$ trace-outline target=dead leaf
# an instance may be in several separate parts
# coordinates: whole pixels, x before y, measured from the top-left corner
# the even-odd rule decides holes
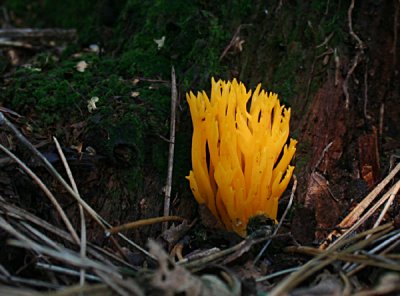
[[[85,71],[89,64],[85,61],[81,61],[77,63],[75,67],[77,68],[75,69],[79,72],[83,72],[81,73],[85,72]]]
[[[154,41],[157,45],[158,50],[160,50],[164,45],[166,37],[164,36],[163,36],[159,39],[154,39]]]
[[[245,42],[244,40],[239,37],[236,37],[234,41],[234,48],[240,52],[244,51],[243,50],[243,45]]]
[[[151,253],[156,257],[159,264],[159,267],[154,274],[152,278],[151,283],[154,287],[164,292],[162,295],[178,295],[176,294],[199,296],[204,295],[212,295],[209,293],[204,294],[205,290],[200,279],[194,276],[182,266],[176,265],[170,260],[166,252],[154,240],[150,240],[148,244]]]
[[[86,102],[88,103],[87,106],[88,110],[91,114],[92,111],[97,109],[96,103],[100,100],[99,99],[98,97],[92,97],[91,99]]]
[[[241,283],[237,277],[225,267],[215,266],[203,270],[201,276],[194,275],[183,267],[172,262],[165,251],[154,241],[150,240],[148,244],[150,251],[157,259],[159,267],[153,275],[151,282],[154,288],[161,291],[160,295],[175,295],[179,294],[183,295],[200,296],[237,296],[241,295]]]
[[[165,240],[171,245],[175,244],[185,235],[192,225],[189,225],[187,220],[184,220],[182,223],[176,226],[173,225],[168,229],[161,234],[161,237]]]
[[[98,53],[100,52],[100,48],[99,45],[95,44],[91,44],[89,47],[89,51],[94,53]]]

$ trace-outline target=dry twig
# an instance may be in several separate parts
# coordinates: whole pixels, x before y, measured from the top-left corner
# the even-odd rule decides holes
[[[172,186],[173,162],[174,158],[175,136],[176,117],[177,99],[177,91],[175,70],[172,66],[171,73],[171,107],[170,130],[169,149],[168,164],[167,179],[165,191],[164,208],[164,216],[169,216],[170,210],[170,205]],[[168,223],[164,222],[162,227],[165,232],[168,227]]]
[[[353,60],[353,62],[348,72],[347,73],[342,86],[344,94],[345,94],[345,105],[347,111],[349,109],[350,99],[348,88],[349,79],[353,74],[360,61],[363,59],[364,51],[365,46],[363,42],[359,37],[353,30],[352,13],[354,8],[355,2],[355,0],[352,0],[348,10],[348,19],[349,33],[352,37],[352,38],[356,40],[357,44],[356,46],[357,52]]]
[[[341,254],[350,254],[362,249],[371,244],[381,237],[394,229],[392,222],[373,229],[368,230],[364,232],[348,238],[332,246],[332,248],[325,250],[311,260],[306,263],[296,271],[280,282],[278,284],[269,294],[271,296],[285,295],[311,275],[329,265],[338,259],[337,252],[341,247],[347,246],[343,251],[342,249]],[[367,239],[364,238],[370,234],[374,234]]]
[[[184,218],[177,216],[162,216],[164,217],[159,217],[144,219],[128,223],[110,228],[110,229],[106,230],[106,234],[112,234],[136,228],[154,224],[163,222],[172,221],[181,221],[181,222],[185,220]]]
[[[348,214],[338,226],[339,229],[346,229],[354,225],[358,220],[362,214],[378,195],[384,188],[395,176],[400,170],[400,162],[388,175],[383,181],[379,184],[364,198],[362,202],[361,202]],[[334,244],[338,243],[342,238],[339,237],[341,233],[337,230],[334,230],[328,235],[327,240],[319,247],[322,249],[326,249],[333,240],[333,238],[337,238]]]
[[[77,37],[76,30],[74,29],[66,29],[68,30],[63,29],[51,28],[41,29],[33,28],[35,29],[29,28],[8,28],[6,29],[0,29],[0,38],[48,38],[69,39],[71,40]]]
[[[86,225],[84,213],[82,205],[78,204],[79,210],[81,223],[81,227],[80,248],[80,253],[82,258],[86,257],[87,242],[86,231]],[[53,139],[55,143],[60,157],[64,166],[73,189],[78,196],[80,196],[79,193],[77,186],[71,171],[64,154],[58,141],[54,136]],[[80,277],[80,285],[83,286],[85,282],[85,270],[81,268]]]
[[[243,28],[247,26],[251,26],[251,24],[242,24],[238,26],[230,41],[230,42],[226,47],[222,53],[219,58],[219,61],[221,61],[226,55],[232,47],[235,47],[235,45],[239,45],[241,49],[242,44],[244,41],[240,39],[239,35],[242,28]]]

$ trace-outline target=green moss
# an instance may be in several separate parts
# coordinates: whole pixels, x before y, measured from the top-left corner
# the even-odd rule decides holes
[[[304,61],[306,57],[305,53],[303,52],[302,45],[298,42],[293,42],[290,45],[290,49],[285,57],[281,61],[276,70],[274,74],[272,85],[273,90],[279,94],[282,102],[284,103],[288,101],[291,102],[296,95],[299,91],[297,84],[297,79],[301,73],[304,66]]]
[[[135,0],[129,0],[126,5],[121,17],[120,37],[125,38],[127,30],[131,34],[129,39],[124,41],[119,70],[130,75],[139,75],[147,77],[159,76],[168,79],[170,75],[171,64],[175,66],[177,72],[177,76],[181,78],[183,85],[189,87],[194,81],[198,81],[198,87],[203,88],[208,82],[211,75],[221,76],[227,69],[220,63],[219,58],[225,47],[229,42],[234,30],[240,23],[237,14],[247,15],[251,8],[250,1],[234,1],[230,4],[226,5],[207,4],[202,1],[192,1],[183,3],[179,1],[155,1],[145,4]],[[165,36],[165,44],[159,50],[154,40]]]
[[[87,100],[94,95],[101,96],[105,94],[97,90],[100,87],[108,88],[109,81],[106,77],[107,73],[96,74],[96,64],[98,62],[89,55],[81,58],[88,61],[91,66],[83,73],[78,72],[75,68],[78,59],[71,59],[63,61],[56,65],[42,64],[42,59],[38,59],[30,68],[19,68],[16,72],[7,88],[0,95],[1,100],[9,107],[17,110],[24,115],[35,112],[38,120],[38,124],[44,127],[62,119],[68,119],[72,114],[81,119],[87,116]],[[31,106],[35,106],[34,110]]]
[[[310,160],[312,156],[311,153],[312,149],[311,148],[311,144],[308,142],[303,141],[298,143],[295,161],[295,167],[297,172],[301,171],[306,167]]]

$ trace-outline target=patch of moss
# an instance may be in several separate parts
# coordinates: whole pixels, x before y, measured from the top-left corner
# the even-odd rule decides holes
[[[112,75],[108,76],[107,72],[97,70],[98,66],[101,62],[96,56],[91,55],[87,55],[77,59],[75,58],[61,61],[59,64],[50,64],[39,58],[33,64],[28,67],[22,67],[18,69],[3,92],[0,95],[2,102],[11,108],[17,110],[24,115],[29,115],[36,114],[37,123],[43,127],[65,120],[68,122],[85,118],[88,112],[87,107],[87,101],[93,96],[97,96],[102,97],[123,94],[129,96],[129,87],[126,82],[118,80],[118,78]],[[90,66],[82,73],[77,71],[75,67],[79,60],[85,60]]]
[[[302,141],[298,143],[296,155],[295,162],[296,171],[299,172],[303,170],[306,167],[310,160],[312,155],[311,156],[311,151],[312,151],[310,143]]]
[[[241,16],[248,14],[251,8],[250,1],[234,1],[230,4],[222,5],[213,4],[202,1],[192,1],[188,2],[159,0],[144,4],[139,0],[128,1],[122,14],[119,30],[122,34],[118,34],[124,41],[119,69],[130,75],[141,75],[147,77],[157,76],[169,79],[171,66],[174,65],[182,84],[185,89],[191,87],[194,81],[198,82],[196,87],[203,88],[205,81],[208,85],[210,75],[222,76],[226,69],[218,59],[228,43],[236,26],[241,23]],[[166,42],[159,49],[155,41],[164,37]],[[131,36],[126,39],[127,30]]]
[[[287,102],[291,102],[296,95],[300,91],[297,82],[298,76],[302,74],[304,66],[306,55],[303,50],[302,45],[298,42],[292,42],[289,46],[290,48],[287,53],[287,54],[281,61],[275,71],[272,84],[272,89],[280,95],[282,103],[289,105]]]

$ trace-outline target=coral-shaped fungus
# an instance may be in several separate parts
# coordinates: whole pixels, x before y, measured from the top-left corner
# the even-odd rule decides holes
[[[192,170],[187,178],[190,182],[191,189],[198,203],[205,204],[212,213],[228,230],[232,230],[242,236],[246,236],[246,228],[249,218],[258,215],[264,215],[272,219],[276,220],[279,199],[287,187],[293,173],[294,167],[289,164],[295,152],[297,140],[291,139],[288,147],[286,144],[289,133],[290,110],[280,105],[277,94],[269,93],[261,89],[261,84],[258,85],[253,94],[246,90],[245,86],[234,79],[232,82],[218,81],[213,80],[210,99],[204,91],[195,96],[192,92],[186,95],[189,104],[193,126],[192,149]]]

